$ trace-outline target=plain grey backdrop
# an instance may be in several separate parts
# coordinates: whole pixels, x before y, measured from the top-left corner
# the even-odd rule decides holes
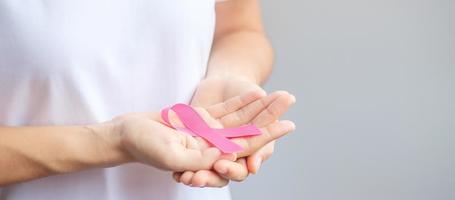
[[[455,26],[455,0],[264,0],[262,2],[264,21],[277,53],[275,71],[265,87],[269,91],[280,89],[292,91],[298,98],[296,106],[284,117],[297,122],[297,131],[279,142],[274,155],[261,169],[258,175],[250,176],[244,183],[232,183],[233,199],[238,200],[274,200],[278,199],[327,200],[455,200]]]

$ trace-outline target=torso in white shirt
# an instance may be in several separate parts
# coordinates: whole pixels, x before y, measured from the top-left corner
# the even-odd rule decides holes
[[[21,1],[15,0],[1,0],[0,8],[0,125],[24,126],[29,125],[51,125],[96,123],[108,120],[117,115],[128,112],[158,111],[164,106],[177,102],[188,102],[198,82],[204,76],[212,42],[215,19],[214,0],[82,0],[78,1],[54,0]],[[96,169],[63,175],[58,175],[0,188],[0,199],[16,200],[29,199],[67,199],[72,200],[93,199],[100,200],[145,199],[168,200],[190,200],[229,199],[229,189],[190,188],[173,182],[169,172],[163,172],[141,164],[130,164],[106,169]]]

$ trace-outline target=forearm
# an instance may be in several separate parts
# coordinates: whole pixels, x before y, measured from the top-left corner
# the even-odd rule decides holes
[[[232,31],[230,31],[215,38],[209,63],[208,68],[207,76],[237,76],[242,77],[259,84],[265,81],[271,72],[273,64],[273,50],[270,43],[264,33],[260,31],[243,29]]]
[[[56,174],[73,172],[96,167],[105,167],[117,165],[128,161],[129,157],[121,149],[118,141],[107,134],[109,130],[108,126],[102,124],[90,126],[59,126],[37,127],[0,127],[0,186]]]

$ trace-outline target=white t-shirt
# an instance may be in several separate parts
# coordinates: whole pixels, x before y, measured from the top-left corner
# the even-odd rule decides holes
[[[0,0],[0,125],[24,126],[29,125],[51,125],[96,123],[108,120],[117,115],[129,112],[157,111],[163,107],[172,103],[189,101],[199,80],[204,76],[212,42],[215,22],[214,0],[80,0],[76,1],[58,0],[38,0],[32,1]],[[0,199],[16,200],[29,199],[40,200],[65,199],[73,200],[92,199],[100,200],[145,199],[168,200],[219,200],[230,199],[228,188],[215,189],[211,188],[191,188],[174,182],[169,172],[163,172],[142,164],[128,164],[106,169],[96,169],[63,175],[58,175],[0,188]]]

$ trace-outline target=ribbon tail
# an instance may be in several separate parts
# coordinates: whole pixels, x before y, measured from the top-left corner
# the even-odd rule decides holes
[[[232,138],[243,137],[252,136],[261,135],[261,132],[256,126],[252,125],[244,125],[244,126],[229,128],[219,129],[215,129],[216,132],[221,135],[228,138]]]

